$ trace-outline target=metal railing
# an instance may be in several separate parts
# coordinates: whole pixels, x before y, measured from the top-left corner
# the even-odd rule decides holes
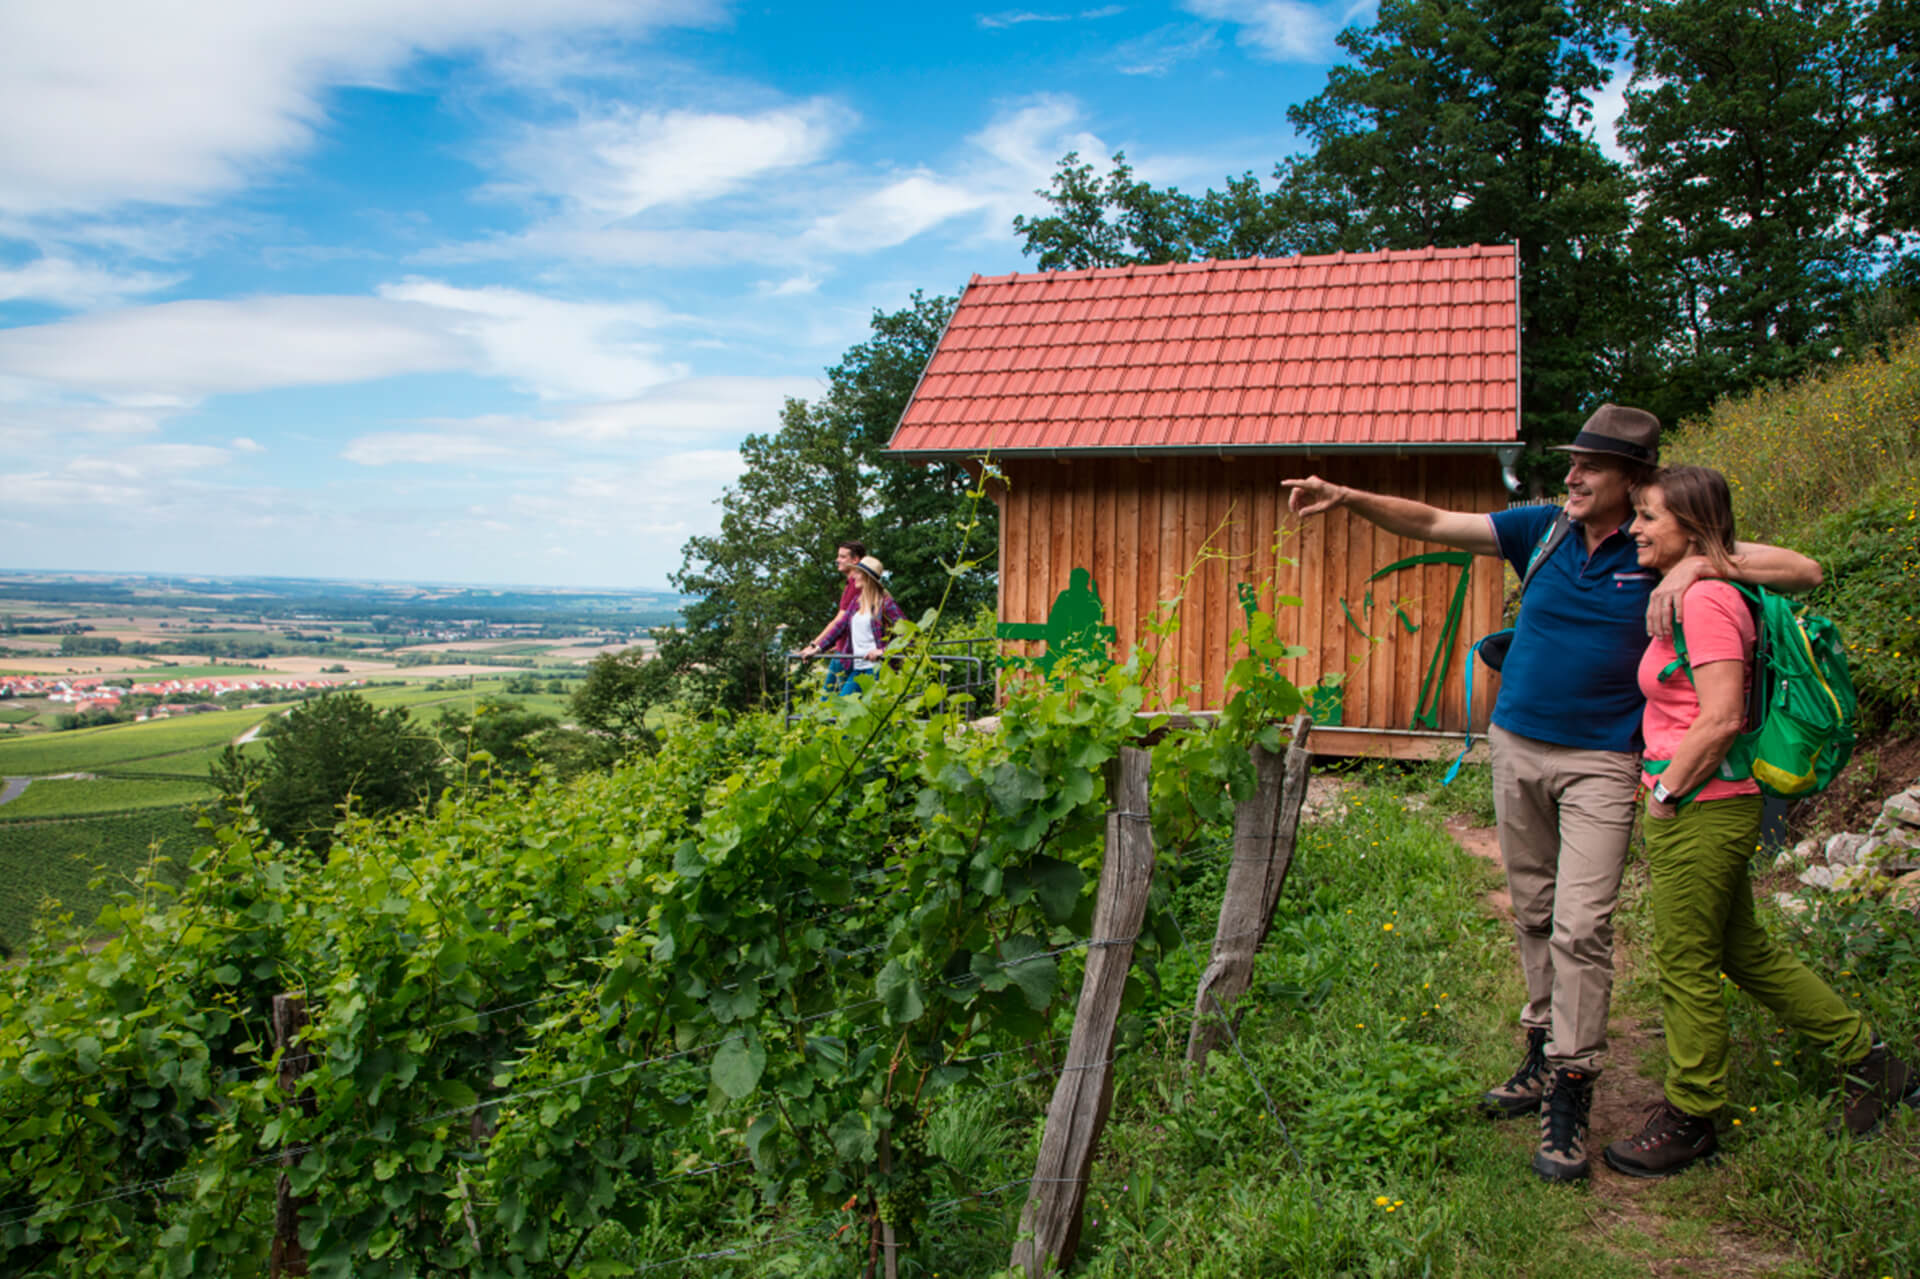
[[[976,704],[990,706],[996,691],[993,645],[997,642],[987,638],[938,641],[929,646],[926,659],[934,676],[950,696],[965,694],[975,697]],[[797,691],[803,699],[835,696],[838,687],[809,672],[819,663],[832,663],[843,676],[853,660],[848,654],[822,653],[812,655],[790,652],[784,654],[783,710],[788,723],[796,720],[795,699]]]

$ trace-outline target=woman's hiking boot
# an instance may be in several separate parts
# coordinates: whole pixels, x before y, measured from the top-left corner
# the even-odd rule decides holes
[[[1843,1127],[1853,1137],[1863,1137],[1874,1131],[1894,1106],[1901,1103],[1920,1108],[1920,1079],[1910,1064],[1891,1053],[1883,1042],[1874,1046],[1862,1060],[1847,1067],[1844,1074],[1842,1116],[1835,1128]]]
[[[1547,1029],[1535,1027],[1526,1030],[1526,1053],[1518,1068],[1506,1081],[1482,1094],[1482,1109],[1494,1118],[1513,1118],[1539,1111],[1550,1073],[1545,1054]]]
[[[1590,1174],[1586,1146],[1594,1077],[1589,1072],[1561,1066],[1553,1072],[1540,1108],[1541,1140],[1532,1160],[1533,1171],[1549,1182],[1568,1182],[1585,1178]]]
[[[1644,1127],[1636,1136],[1615,1141],[1603,1150],[1603,1160],[1613,1170],[1636,1178],[1662,1178],[1679,1172],[1695,1163],[1712,1158],[1718,1150],[1715,1125],[1710,1118],[1695,1116],[1679,1110],[1664,1100],[1651,1111]]]

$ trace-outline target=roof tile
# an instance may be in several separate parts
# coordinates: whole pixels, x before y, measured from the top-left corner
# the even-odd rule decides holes
[[[897,453],[1295,446],[1509,441],[1515,438],[1518,395],[1517,258],[1512,246],[1469,248],[974,277],[890,444]]]

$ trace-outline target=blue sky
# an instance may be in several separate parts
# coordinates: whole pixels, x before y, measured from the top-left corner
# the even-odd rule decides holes
[[[1144,177],[1197,190],[1249,169],[1263,173],[1297,146],[1284,109],[1321,88],[1341,24],[1371,19],[1371,6],[1256,0],[1013,8],[889,4],[733,5],[695,0],[177,0],[14,0],[0,7],[0,567],[271,574],[662,588],[687,537],[712,530],[745,433],[773,428],[783,397],[817,395],[823,369],[915,289],[954,293],[971,274],[1027,269],[1010,226],[1069,149],[1100,161],[1122,148]]]

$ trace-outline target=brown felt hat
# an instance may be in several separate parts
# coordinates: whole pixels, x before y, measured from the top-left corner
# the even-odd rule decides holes
[[[1654,414],[1641,409],[1604,404],[1590,416],[1569,446],[1553,446],[1552,451],[1616,455],[1651,466],[1657,464],[1660,421]]]

